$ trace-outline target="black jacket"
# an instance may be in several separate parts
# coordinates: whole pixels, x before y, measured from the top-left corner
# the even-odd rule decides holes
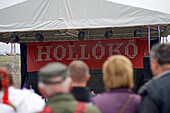
[[[139,113],[170,113],[170,97],[169,99],[170,95],[170,72],[167,73],[159,77],[158,79],[154,80],[151,81],[140,94],[141,94],[142,98],[142,101],[139,108]]]
[[[85,87],[73,87],[72,90],[72,92],[71,92],[74,96],[76,99],[76,100],[84,102],[89,102],[90,100],[90,92],[89,88]]]

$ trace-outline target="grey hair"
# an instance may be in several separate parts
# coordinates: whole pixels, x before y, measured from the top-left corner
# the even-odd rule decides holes
[[[67,79],[62,82],[58,84],[47,84],[42,82],[38,82],[38,86],[44,88],[45,91],[46,89],[46,91],[49,95],[52,91],[52,93],[55,92],[67,92],[70,86],[69,85],[71,81],[71,77],[67,76],[66,78]]]
[[[165,64],[170,63],[170,45],[166,44],[157,44],[153,46],[150,52],[150,59],[153,60],[153,59],[157,60],[160,65],[161,65]]]

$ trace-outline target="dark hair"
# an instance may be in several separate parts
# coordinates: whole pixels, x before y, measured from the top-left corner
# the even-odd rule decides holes
[[[153,46],[151,50],[150,55],[151,60],[154,59],[156,59],[160,65],[161,65],[165,64],[170,63],[170,45],[166,44],[157,44]]]
[[[7,67],[0,67],[0,72],[5,72],[3,73],[5,73],[8,78],[8,86],[7,84],[8,88],[11,84],[12,86],[14,82],[13,81],[13,77],[11,73]],[[1,74],[1,73],[0,74],[0,90],[2,90],[2,86],[1,81],[4,79],[2,75]]]

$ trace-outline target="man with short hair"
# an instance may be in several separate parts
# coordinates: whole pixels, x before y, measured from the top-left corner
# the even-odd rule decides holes
[[[170,45],[164,44],[157,44],[152,47],[150,54],[150,64],[152,73],[154,77],[151,82],[147,85],[146,86],[144,90],[140,93],[142,97],[142,101],[139,109],[139,113],[170,113],[170,100],[169,102],[170,88]]]
[[[66,65],[59,63],[51,63],[42,68],[38,74],[39,78],[39,81],[38,86],[41,93],[45,98],[48,98],[48,101],[45,108],[44,109],[41,113],[99,113],[99,111],[93,106],[83,102],[77,102],[74,97],[70,94],[71,86],[71,79],[68,75],[67,77],[67,69]]]
[[[74,96],[78,101],[89,102],[90,100],[90,93],[89,88],[86,87],[87,83],[90,78],[89,69],[87,65],[82,61],[78,61],[79,60],[75,61],[72,61],[69,66],[68,69],[68,73],[70,77],[71,75],[72,81],[72,93]]]

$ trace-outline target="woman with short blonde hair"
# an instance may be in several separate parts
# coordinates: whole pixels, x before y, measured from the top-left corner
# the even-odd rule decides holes
[[[118,55],[116,55],[111,57],[107,60],[106,61],[103,66],[103,78],[105,85],[106,89],[118,88],[122,88],[122,87],[131,89],[131,87],[132,89],[134,84],[133,81],[133,66],[130,60],[124,56]]]
[[[103,113],[137,113],[140,102],[141,99],[139,95],[134,94],[130,89],[132,89],[134,84],[133,81],[133,66],[130,60],[124,56],[120,55],[115,55],[108,58],[103,65],[103,80],[107,91],[91,99],[91,101],[95,106],[99,108],[99,110]]]

